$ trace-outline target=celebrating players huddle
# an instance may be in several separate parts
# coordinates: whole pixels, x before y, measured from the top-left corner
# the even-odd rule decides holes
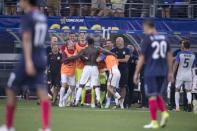
[[[58,97],[58,91],[57,87],[61,85],[59,96],[59,107],[65,107],[68,100],[70,99],[71,105],[78,106],[81,96],[81,104],[84,105],[85,92],[85,88],[90,87],[92,96],[91,107],[95,108],[96,105],[102,108],[103,101],[101,90],[102,85],[107,85],[106,103],[104,108],[110,108],[111,98],[115,97],[116,105],[120,105],[123,109],[124,96],[119,95],[119,85],[122,71],[124,72],[126,77],[126,71],[121,70],[121,73],[118,67],[119,63],[127,61],[127,59],[117,59],[117,55],[111,52],[113,46],[109,40],[101,47],[94,45],[94,39],[90,37],[86,38],[85,33],[80,33],[80,38],[79,42],[75,42],[75,36],[71,33],[68,42],[59,50],[56,44],[58,38],[52,37],[51,50],[49,61],[54,64],[49,64],[49,68],[51,76],[50,84],[52,84],[54,97]],[[46,17],[38,10],[38,6],[36,0],[21,0],[21,5],[26,14],[22,19],[22,38],[23,52],[20,60],[14,73],[12,73],[8,82],[8,87],[6,91],[7,95],[6,116],[5,126],[0,127],[0,131],[15,131],[13,126],[16,103],[15,91],[17,87],[27,85],[37,90],[40,101],[42,121],[42,127],[39,131],[51,131],[50,126],[50,104],[48,96],[48,90],[46,86],[45,71],[47,65],[46,54],[44,46],[47,29],[47,24]],[[155,129],[166,126],[169,115],[166,109],[164,101],[162,97],[163,86],[166,76],[170,82],[174,82],[172,63],[173,62],[171,50],[166,36],[157,33],[153,22],[149,20],[144,22],[144,31],[146,35],[142,43],[141,53],[138,62],[133,80],[135,84],[139,84],[139,76],[141,68],[145,64],[144,79],[146,93],[149,98],[149,107],[151,119],[151,123],[143,127]],[[177,55],[174,73],[178,63],[179,64],[178,73],[176,80],[176,85],[177,89],[176,96],[176,102],[177,110],[179,110],[179,93],[181,84],[186,84],[188,103],[191,104],[191,70],[195,57],[189,50],[189,43],[185,42],[183,45],[183,50]],[[162,112],[160,126],[157,121],[157,112],[158,108]],[[117,41],[122,42],[124,38],[118,37]],[[108,70],[108,75],[104,73]],[[61,76],[61,84],[59,83]],[[182,69],[185,72],[182,74]],[[55,102],[56,98],[52,100]]]

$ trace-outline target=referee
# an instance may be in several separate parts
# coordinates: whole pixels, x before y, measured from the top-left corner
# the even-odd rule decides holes
[[[130,51],[126,46],[125,48],[124,39],[122,37],[118,37],[116,40],[116,46],[113,50],[112,48],[112,52],[116,54],[119,62],[119,66],[118,67],[120,71],[121,75],[121,77],[119,85],[120,90],[120,94],[122,98],[122,101],[124,101],[126,94],[126,89],[128,82],[128,64],[127,64],[129,60],[130,56]],[[120,105],[121,109],[124,109],[124,105],[122,105],[124,104]]]

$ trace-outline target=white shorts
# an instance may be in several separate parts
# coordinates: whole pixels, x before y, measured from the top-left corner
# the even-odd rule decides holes
[[[112,67],[112,68],[109,73],[111,73],[109,75],[108,82],[108,86],[112,86],[116,88],[119,88],[119,84],[121,76],[120,72],[117,66],[116,66]]]
[[[61,82],[62,84],[66,84],[70,86],[75,86],[76,84],[75,74],[74,76],[68,76],[64,74],[61,74]]]
[[[176,85],[175,83],[176,89],[180,89],[182,85],[183,86],[184,84],[185,89],[188,90],[192,90],[192,81],[188,81],[176,80]]]
[[[86,65],[83,70],[80,81],[80,85],[86,85],[89,81],[90,83],[90,87],[100,86],[99,79],[99,71],[97,66],[92,66]]]

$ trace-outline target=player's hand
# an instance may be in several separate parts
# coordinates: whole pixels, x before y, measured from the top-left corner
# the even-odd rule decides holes
[[[133,79],[134,84],[138,85],[139,79],[139,75],[136,73],[135,72]]]
[[[30,76],[35,76],[36,74],[36,70],[34,66],[32,61],[28,61],[26,64],[26,73]]]
[[[174,82],[174,77],[173,73],[168,73],[168,81],[172,83]]]

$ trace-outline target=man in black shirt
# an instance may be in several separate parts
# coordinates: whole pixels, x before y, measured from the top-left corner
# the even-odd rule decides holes
[[[128,48],[126,47],[125,47],[124,43],[124,39],[122,37],[118,37],[116,40],[116,46],[113,50],[112,48],[112,52],[116,54],[119,62],[119,66],[118,67],[120,71],[121,75],[120,84],[119,82],[120,90],[120,94],[123,100],[124,101],[126,94],[126,87],[128,83],[128,64],[127,64],[129,60],[130,56],[130,52]],[[122,103],[121,106],[120,104],[122,110],[123,108],[124,110],[124,106]]]
[[[60,76],[61,63],[61,59],[62,57],[60,53],[59,54],[59,49],[57,45],[56,45],[52,47],[52,52],[50,52],[48,56],[49,67],[48,74],[49,72],[48,76],[48,78],[49,76],[48,81],[50,81],[52,89],[53,89],[52,94],[53,92],[53,104],[55,104],[57,95],[58,95],[58,91],[60,86],[60,82],[61,74]]]

